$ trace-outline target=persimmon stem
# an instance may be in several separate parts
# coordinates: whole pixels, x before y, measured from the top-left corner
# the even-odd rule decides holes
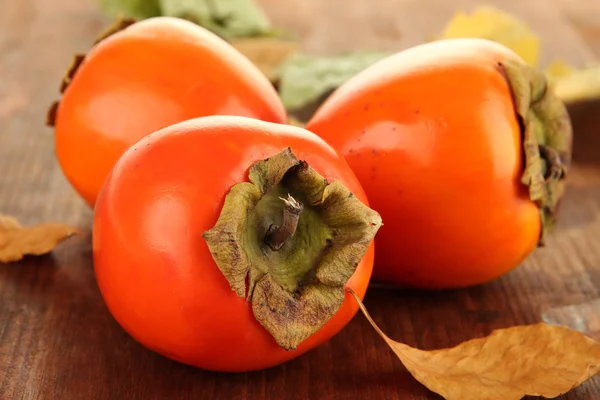
[[[287,240],[295,234],[300,216],[304,209],[304,205],[289,194],[287,198],[280,198],[285,204],[283,211],[283,216],[281,225],[272,224],[267,231],[265,238],[265,243],[274,251],[278,251],[285,244]]]

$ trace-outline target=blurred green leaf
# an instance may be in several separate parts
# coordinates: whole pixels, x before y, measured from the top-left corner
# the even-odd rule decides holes
[[[382,52],[353,52],[334,57],[323,57],[298,53],[290,55],[278,70],[279,86],[279,92],[284,105],[289,110],[297,109],[317,100],[323,94],[338,87],[354,75],[380,60],[390,55],[390,53]]]
[[[184,18],[204,27],[225,39],[268,35],[273,33],[270,22],[266,16],[253,0],[159,0],[162,15]]]
[[[109,17],[113,18],[120,16],[128,17],[138,19],[143,19],[161,15],[161,11],[158,2],[160,0],[100,0],[100,6],[103,13]]]
[[[121,15],[138,19],[143,19],[162,15],[176,17],[191,21],[209,30],[227,40],[234,38],[262,36],[279,36],[278,32],[273,29],[267,17],[259,7],[251,0],[100,0],[101,7],[104,13],[111,17]]]

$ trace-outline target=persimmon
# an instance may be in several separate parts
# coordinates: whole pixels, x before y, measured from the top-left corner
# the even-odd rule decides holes
[[[371,274],[374,254],[373,238],[382,222],[379,214],[371,209],[360,183],[344,159],[320,138],[302,128],[233,116],[211,116],[181,122],[144,137],[125,152],[108,176],[98,198],[94,214],[93,237],[94,270],[101,293],[111,313],[124,329],[143,345],[174,360],[205,369],[221,371],[246,371],[266,368],[289,360],[328,340],[345,326],[357,311],[357,305],[347,287],[364,297]]]
[[[282,123],[286,122],[285,110],[274,88],[265,76],[244,56],[226,42],[211,32],[191,22],[171,17],[157,17],[140,21],[122,20],[104,34],[86,55],[77,55],[63,82],[61,100],[52,107],[49,114],[49,124],[55,126],[55,144],[58,161],[68,180],[89,205],[93,206],[104,179],[118,158],[129,146],[153,131],[190,118],[212,115],[235,115]]]
[[[559,201],[563,193],[565,172],[570,162],[572,134],[570,121],[565,107],[547,87],[544,76],[527,65],[514,53],[502,45],[483,39],[449,39],[424,44],[398,53],[378,62],[350,79],[326,100],[307,124],[307,128],[321,136],[344,156],[357,175],[373,207],[379,211],[385,223],[377,237],[377,252],[373,275],[375,281],[426,288],[456,288],[484,283],[502,275],[518,266],[538,245],[542,245],[555,219]]]

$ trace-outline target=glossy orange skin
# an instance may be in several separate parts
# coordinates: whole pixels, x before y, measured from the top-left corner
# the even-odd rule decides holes
[[[321,136],[342,153],[358,177],[373,207],[381,214],[384,224],[376,237],[377,249],[373,279],[387,283],[425,288],[453,288],[471,286],[489,281],[513,269],[537,247],[541,226],[539,209],[529,200],[527,187],[519,183],[524,167],[521,133],[515,113],[510,88],[497,67],[499,61],[519,58],[505,47],[485,40],[473,39],[456,39],[426,44],[401,52],[374,65],[350,80],[332,95],[314,115],[306,128]]]
[[[284,108],[268,79],[247,59],[230,45],[207,30],[191,22],[169,17],[157,17],[138,22],[102,41],[91,49],[60,101],[55,126],[55,143],[57,157],[66,177],[89,205],[93,206],[104,179],[120,155],[130,146],[149,133],[187,119],[211,115],[235,115],[251,117],[267,121],[284,123],[287,119]]]
[[[298,158],[306,161],[328,180],[341,180],[364,204],[369,203],[357,179],[343,158],[317,136],[300,128],[239,117],[205,117],[177,124],[145,137],[126,152],[109,175],[99,196],[94,215],[93,246],[95,272],[101,293],[111,313],[124,329],[145,346],[169,358],[204,369],[220,371],[246,371],[267,368],[287,361],[328,340],[346,325],[357,312],[357,304],[349,293],[340,309],[319,331],[299,345],[295,351],[284,351],[254,318],[250,304],[235,294],[213,260],[202,234],[216,223],[226,194],[234,184],[248,180],[248,168],[255,162],[273,155],[289,146]],[[371,274],[375,250],[372,244],[347,284],[360,296],[364,296]]]

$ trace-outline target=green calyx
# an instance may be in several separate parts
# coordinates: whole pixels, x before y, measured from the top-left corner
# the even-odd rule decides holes
[[[295,349],[300,343],[320,329],[338,310],[345,298],[345,286],[363,257],[382,223],[379,214],[362,203],[339,180],[330,183],[303,161],[298,160],[290,148],[252,165],[249,172],[250,181],[234,185],[226,196],[223,208],[216,224],[203,235],[215,262],[237,295],[251,302],[255,318],[274,338],[279,345],[287,350]]]
[[[555,225],[558,207],[565,190],[565,181],[566,173],[571,161],[572,147],[572,127],[568,112],[564,104],[549,88],[544,74],[521,62],[508,60],[500,63],[499,67],[511,88],[515,105],[515,109],[522,127],[525,162],[525,169],[521,180],[523,184],[528,186],[530,199],[536,203],[540,209],[542,229],[538,245],[542,246],[547,235]]]

